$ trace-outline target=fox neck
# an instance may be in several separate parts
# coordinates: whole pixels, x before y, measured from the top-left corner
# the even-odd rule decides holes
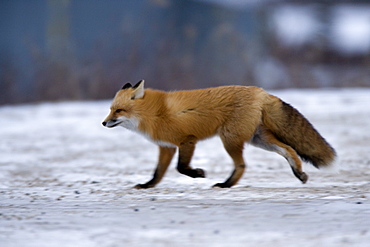
[[[162,111],[166,108],[165,103],[165,92],[147,89],[145,92],[145,96],[135,107],[135,116],[130,119],[130,123],[125,126],[128,129],[136,132],[142,135],[147,139],[156,144],[160,146],[172,147],[176,147],[176,145],[161,139],[156,133],[160,133],[162,128],[164,127],[162,123],[163,114],[166,114]]]
[[[135,132],[142,135],[143,136],[148,140],[160,146],[167,147],[176,147],[176,145],[172,143],[164,141],[159,138],[154,136],[152,130],[149,125],[156,121],[155,119],[149,119],[145,120],[145,118],[142,118],[139,120],[135,118],[135,119],[132,123],[132,127],[134,128],[130,128],[127,126],[125,126],[126,128]],[[151,121],[148,126],[148,121]]]

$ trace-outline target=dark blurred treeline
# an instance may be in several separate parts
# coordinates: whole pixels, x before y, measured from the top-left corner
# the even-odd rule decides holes
[[[370,86],[370,58],[369,51],[351,54],[342,53],[330,46],[325,32],[319,33],[313,42],[286,45],[281,40],[275,29],[274,19],[280,13],[275,11],[283,6],[308,7],[316,11],[321,22],[325,25],[330,25],[330,12],[338,3],[334,1],[260,1],[246,1],[243,5],[219,4],[211,0],[206,1],[186,0],[102,0],[2,0],[0,4],[0,104],[69,99],[75,100],[111,98],[120,86],[128,81],[134,83],[141,79],[145,79],[148,87],[169,90],[199,88],[230,84],[255,85],[270,89],[296,87],[331,87]],[[359,6],[370,7],[366,1],[338,1],[342,4],[347,2]]]

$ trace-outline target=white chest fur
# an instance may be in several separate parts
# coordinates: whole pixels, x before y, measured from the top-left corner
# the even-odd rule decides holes
[[[136,118],[125,118],[123,119],[119,119],[122,121],[120,125],[121,126],[125,128],[140,134],[146,138],[148,140],[156,144],[157,145],[165,147],[176,147],[176,145],[171,143],[159,140],[155,140],[147,133],[143,132],[138,129],[139,124],[139,120]]]

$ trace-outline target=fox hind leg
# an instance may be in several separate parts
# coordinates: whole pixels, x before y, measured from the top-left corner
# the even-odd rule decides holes
[[[290,146],[283,143],[276,138],[271,131],[263,127],[259,127],[251,141],[252,145],[259,147],[268,151],[272,151],[278,153],[286,159],[290,165],[294,175],[303,183],[307,182],[308,178],[307,174],[302,171],[302,163],[297,154],[295,150]]]
[[[190,162],[194,152],[197,140],[195,136],[188,136],[187,138],[180,143],[179,150],[179,155],[177,169],[180,173],[188,176],[193,178],[202,177],[200,178],[205,178],[205,173],[203,169],[197,168],[193,169],[190,165]]]
[[[215,184],[213,187],[229,188],[236,184],[239,181],[243,174],[245,170],[246,166],[243,158],[243,154],[244,142],[237,143],[233,142],[230,142],[227,138],[223,137],[221,137],[223,143],[226,150],[230,156],[233,160],[234,164],[234,169],[232,173],[228,179],[224,182]]]

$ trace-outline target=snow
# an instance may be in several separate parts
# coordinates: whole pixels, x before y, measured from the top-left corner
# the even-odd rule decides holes
[[[106,129],[101,124],[109,109],[110,101],[90,102],[64,102],[0,107],[0,242],[3,247],[60,246],[97,246],[101,247],[132,246],[298,246],[367,246],[370,241],[370,170],[369,144],[370,140],[370,89],[329,89],[325,90],[293,90],[272,92],[301,111],[338,152],[336,171],[319,170],[305,164],[304,169],[309,176],[309,182],[303,185],[294,177],[286,161],[278,155],[251,147],[246,147],[245,157],[249,166],[241,181],[235,187],[228,189],[212,188],[213,183],[225,181],[232,169],[232,164],[217,137],[198,143],[192,165],[206,169],[207,178],[192,179],[176,172],[174,160],[163,180],[155,189],[137,190],[132,188],[135,184],[145,182],[151,178],[157,158],[157,147],[139,135],[121,128]]]

